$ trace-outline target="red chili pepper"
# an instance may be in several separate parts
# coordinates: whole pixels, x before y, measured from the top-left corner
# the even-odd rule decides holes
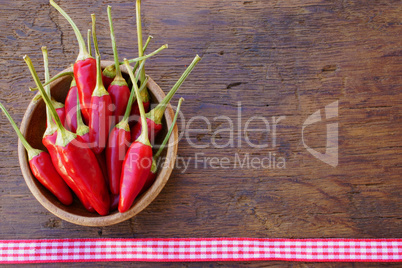
[[[78,96],[77,92],[77,88],[75,80],[75,78],[74,77],[71,83],[69,91],[65,100],[65,112],[66,110],[65,124],[64,124],[67,129],[75,133],[77,129],[77,117],[76,110],[77,96]]]
[[[77,114],[77,119],[78,125],[76,133],[77,137],[83,144],[82,146],[88,146],[90,149],[93,145],[91,144],[90,137],[90,133],[89,135],[90,130],[88,126],[87,126],[83,123],[80,111],[80,105],[78,95],[77,97],[76,104]],[[100,167],[107,186],[109,189],[108,185],[109,183],[106,165],[105,155],[103,152],[100,154],[95,154],[98,163]],[[79,142],[76,145],[80,146]]]
[[[106,160],[109,182],[109,187],[110,191],[114,194],[119,194],[120,186],[120,177],[124,158],[129,146],[130,142],[130,133],[128,125],[123,126],[125,122],[119,122],[112,130],[109,136],[108,144],[106,148]]]
[[[111,6],[109,5],[107,9],[110,31],[111,39],[115,63],[116,75],[113,81],[108,88],[109,93],[113,104],[114,104],[115,109],[113,113],[114,115],[114,121],[113,125],[117,124],[120,120],[120,118],[124,115],[130,95],[130,91],[126,82],[122,75],[118,58],[118,54],[117,49],[114,32],[112,19],[111,14]]]
[[[100,56],[97,43],[95,27],[95,15],[93,14],[91,15],[92,19],[93,27],[92,31],[96,53],[97,73],[97,83],[92,95],[91,104],[91,111],[89,123],[89,132],[90,140],[93,145],[92,148],[94,152],[98,154],[102,152],[106,145],[110,129],[110,120],[112,116],[111,105],[111,98],[109,94],[106,90],[103,84],[101,74]]]
[[[57,137],[57,127],[54,120],[52,119],[50,111],[46,105],[47,127],[43,137],[42,142],[47,149],[49,153],[54,167],[58,173],[63,179],[65,182],[73,191],[77,196],[81,202],[88,211],[94,212],[94,210],[87,199],[80,190],[72,178],[68,175],[67,171],[62,163],[60,158],[57,153],[57,150],[55,145]],[[49,81],[49,72],[47,54],[46,48],[42,48],[44,58],[45,80],[46,82]],[[51,86],[47,85],[45,90],[47,95],[50,96],[50,87]]]
[[[126,212],[132,205],[135,199],[143,187],[150,172],[152,161],[152,148],[148,138],[147,128],[148,127],[144,127],[140,136],[136,141],[132,143],[126,154],[124,162],[120,182],[120,197],[118,209],[120,213]],[[125,64],[133,84],[134,89],[137,97],[137,101],[140,109],[141,120],[145,126],[146,122],[145,113],[138,87],[131,69],[127,60],[125,60]]]
[[[50,4],[60,12],[67,20],[71,25],[73,29],[79,44],[79,52],[78,57],[74,65],[74,74],[76,81],[82,109],[82,113],[85,121],[88,122],[90,117],[91,109],[91,97],[93,92],[96,85],[96,62],[94,58],[88,53],[84,40],[79,30],[75,24],[66,12],[59,7],[53,0],[50,0]]]
[[[54,101],[53,104],[56,110],[56,112],[58,115],[61,121],[61,122],[65,122],[65,116],[66,118],[65,111],[65,107],[62,103]]]
[[[114,79],[114,76],[113,78],[106,76],[103,72],[102,74],[102,81],[106,89],[110,89],[109,88]]]
[[[110,198],[103,175],[95,156],[91,149],[85,146],[77,139],[77,135],[65,129],[58,118],[57,114],[41,84],[36,72],[29,57],[25,56],[24,58],[47,106],[48,106],[57,125],[57,139],[55,144],[57,152],[61,159],[61,162],[64,166],[69,174],[97,212],[101,215],[108,215],[110,204]],[[78,142],[82,146],[76,146]]]
[[[127,151],[131,142],[130,134],[130,130],[128,122],[132,105],[135,99],[135,90],[133,89],[130,94],[129,101],[123,118],[112,130],[109,135],[108,144],[106,148],[106,159],[108,174],[110,189],[113,194],[119,194],[120,188],[120,179],[123,162]],[[140,69],[142,69],[145,62],[144,60],[141,64]],[[144,83],[142,87],[143,88],[145,87],[146,83]]]
[[[3,105],[0,102],[0,107],[8,119],[28,153],[29,164],[32,172],[35,177],[44,186],[57,197],[58,200],[65,205],[69,205],[73,202],[73,198],[70,190],[64,181],[60,176],[53,165],[50,157],[48,153],[37,149],[32,148],[26,140],[9,114]]]
[[[111,200],[110,211],[113,211],[117,209],[118,207],[120,196],[121,195],[117,195],[111,194],[110,198]]]
[[[180,98],[178,104],[176,112],[172,123],[164,139],[157,152],[153,157],[153,159],[151,169],[146,181],[140,193],[141,194],[147,190],[154,182],[156,178],[157,172],[157,162],[166,145],[169,140],[174,128],[176,124],[177,119],[180,112],[180,108],[182,103],[184,100],[183,98]]]
[[[201,59],[197,54],[192,62],[172,88],[163,100],[152,110],[146,114],[148,130],[148,137],[152,145],[155,140],[155,138],[162,128],[162,121],[163,115],[168,104],[172,98],[184,81],[188,76],[195,66]],[[139,121],[131,130],[131,137],[132,141],[137,139],[141,133],[142,123]]]
[[[96,157],[99,165],[102,171],[102,173],[104,177],[107,188],[110,189],[109,187],[109,183],[107,167],[106,160],[106,154],[104,150],[101,154],[95,154]]]
[[[68,174],[66,169],[61,161],[61,159],[57,152],[56,145],[55,145],[57,137],[57,131],[53,133],[55,134],[44,136],[42,142],[47,149],[51,157],[52,162],[56,170],[60,175],[66,183],[76,195],[85,208],[87,210],[91,212],[96,212],[92,206],[87,198],[70,175]]]

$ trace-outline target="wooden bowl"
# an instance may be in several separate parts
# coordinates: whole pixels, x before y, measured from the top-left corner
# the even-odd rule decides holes
[[[172,171],[174,165],[161,165],[155,182],[149,189],[135,200],[133,205],[126,213],[120,213],[116,210],[105,216],[89,212],[85,209],[76,197],[72,205],[66,206],[59,202],[56,197],[41,185],[33,175],[29,166],[27,154],[21,142],[19,140],[18,147],[19,160],[23,176],[30,190],[37,200],[48,210],[55,215],[62,219],[75,224],[87,226],[106,226],[116,224],[126,220],[139,213],[151,203],[161,191],[167,182]],[[22,133],[33,147],[42,150],[46,150],[42,143],[42,139],[46,126],[46,114],[44,101],[35,97],[28,107],[22,121],[21,128]],[[51,85],[51,94],[56,100],[64,103],[66,97],[71,83],[71,77],[64,77],[54,81]],[[170,138],[169,143],[162,156],[169,160],[169,163],[174,163],[177,155],[178,139],[178,131],[176,126]],[[150,77],[147,84],[151,99],[151,108],[161,101],[166,96],[160,88]],[[172,108],[169,104],[162,120],[163,128],[156,141],[155,144],[160,144],[172,123],[174,115]],[[114,63],[110,61],[102,61],[102,68]],[[122,66],[123,75],[128,77],[126,69]],[[63,71],[72,71],[72,67]]]

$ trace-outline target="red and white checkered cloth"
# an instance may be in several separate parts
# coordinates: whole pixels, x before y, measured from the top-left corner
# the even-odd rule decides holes
[[[105,261],[155,261],[159,262],[216,261],[245,261],[268,260],[303,261],[310,261],[374,262],[393,262],[402,261],[402,239],[265,239],[243,238],[191,238],[187,239],[69,239],[47,240],[0,240],[0,263],[27,263],[50,262],[82,262]]]

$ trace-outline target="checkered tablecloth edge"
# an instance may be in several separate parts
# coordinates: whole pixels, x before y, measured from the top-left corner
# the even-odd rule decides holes
[[[35,263],[58,262],[84,262],[107,261],[136,261],[169,262],[220,261],[246,261],[271,260],[322,262],[402,262],[402,239],[279,239],[245,238],[181,238],[163,239],[154,238],[150,239],[65,239],[43,240],[0,240],[0,263]]]

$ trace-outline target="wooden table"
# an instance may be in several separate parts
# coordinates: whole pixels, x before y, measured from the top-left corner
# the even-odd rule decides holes
[[[169,48],[147,62],[147,73],[167,92],[197,53],[203,58],[172,102],[176,105],[179,95],[185,98],[182,110],[185,116],[184,126],[179,127],[183,137],[179,144],[179,158],[190,162],[186,170],[180,161],[165,188],[153,203],[136,217],[118,225],[101,228],[82,227],[61,220],[51,214],[36,201],[25,184],[17,158],[17,138],[5,117],[0,115],[0,239],[81,238],[226,237],[339,238],[390,238],[402,236],[401,220],[402,128],[402,82],[401,27],[402,5],[397,1],[291,1],[142,1],[144,38],[149,34],[155,37],[149,47],[149,52],[168,42]],[[0,12],[0,45],[2,73],[0,99],[19,123],[33,95],[27,88],[34,85],[22,56],[28,53],[43,78],[41,45],[49,47],[51,73],[55,74],[75,61],[78,50],[76,39],[67,21],[44,0],[26,1],[3,1]],[[59,4],[69,13],[83,33],[90,25],[90,13],[97,13],[99,43],[103,59],[112,59],[105,1],[59,1]],[[133,58],[137,51],[134,1],[113,1],[113,12],[120,57]],[[306,147],[321,153],[326,151],[327,125],[338,126],[338,162],[335,167],[325,163],[308,152]],[[303,123],[319,109],[322,121],[306,126],[302,137]],[[282,266],[281,262],[253,262],[252,266]],[[285,164],[268,167],[269,154]],[[339,105],[326,114],[325,107],[330,104]],[[220,168],[217,163],[226,157],[229,161]],[[241,263],[219,263],[223,266],[245,265]],[[267,121],[269,131],[252,131],[266,126]],[[84,264],[53,265],[80,267]],[[254,166],[247,166],[247,161],[255,161]],[[197,267],[206,265],[202,263],[188,265]],[[263,160],[264,167],[255,163]],[[265,147],[255,148],[247,143]],[[159,266],[177,266],[172,263]]]

